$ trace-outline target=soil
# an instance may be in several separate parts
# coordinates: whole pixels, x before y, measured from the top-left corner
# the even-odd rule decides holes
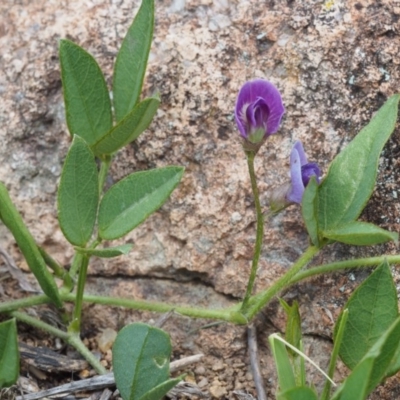
[[[184,179],[167,204],[125,239],[135,245],[130,255],[111,260],[94,260],[89,269],[88,292],[216,308],[233,304],[243,296],[249,271],[255,234],[254,207],[244,158],[233,119],[233,108],[238,90],[247,79],[263,76],[276,84],[281,91],[287,111],[279,134],[269,139],[259,154],[256,167],[264,208],[269,188],[286,182],[290,149],[296,139],[302,140],[310,159],[319,163],[325,173],[330,161],[356,134],[390,95],[399,91],[400,0],[353,0],[345,1],[168,0],[156,2],[156,27],[143,96],[160,91],[161,107],[149,129],[135,143],[118,152],[108,180],[109,186],[133,171],[174,164],[186,166]],[[37,242],[63,265],[70,266],[73,251],[58,227],[55,204],[57,183],[70,140],[65,122],[58,57],[58,39],[68,37],[95,55],[111,88],[113,63],[122,39],[138,7],[138,0],[104,1],[9,0],[0,3],[0,65],[5,74],[0,74],[0,180],[5,183]],[[187,382],[196,383],[209,398],[234,399],[238,390],[256,397],[248,356],[246,328],[223,323],[206,327],[213,321],[192,319],[172,314],[163,326],[172,338],[173,359],[199,353],[206,355],[200,362],[185,369]],[[288,301],[299,301],[306,354],[326,370],[332,346],[332,327],[346,299],[369,272],[364,270],[320,277],[297,285],[281,295]],[[266,231],[256,290],[268,287],[300,256],[309,243],[298,208],[291,207],[270,221]],[[382,153],[376,189],[361,218],[393,231],[400,230],[399,173],[400,136],[397,128]],[[99,344],[106,328],[116,331],[132,321],[157,322],[159,314],[88,304],[84,310],[82,337],[93,352],[97,353],[108,368],[112,351],[100,351]],[[275,299],[256,319],[260,363],[268,398],[275,398],[276,374],[267,341],[269,333],[285,331],[285,315]],[[43,371],[22,359],[21,376],[34,392],[93,374],[89,368],[74,372]],[[313,261],[313,265],[356,257],[396,253],[394,245],[359,248],[335,244],[326,249]],[[50,348],[62,355],[77,356],[61,342],[19,322],[19,339],[30,346]],[[9,273],[5,261],[1,259],[0,301],[29,295]],[[0,247],[6,250],[30,284],[36,285],[10,234],[0,225]],[[400,398],[400,386],[394,376],[370,396],[371,400]],[[49,322],[60,324],[56,311],[49,306],[32,307],[29,312]],[[321,376],[310,366],[308,372],[313,383],[320,388]],[[334,380],[339,381],[349,372],[340,363]],[[12,397],[18,390],[0,393],[0,398]],[[397,269],[392,270],[398,286],[400,279]]]

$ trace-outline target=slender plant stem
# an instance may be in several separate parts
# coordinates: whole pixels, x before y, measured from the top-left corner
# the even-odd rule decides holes
[[[57,328],[38,319],[30,316],[23,312],[14,311],[9,314],[18,320],[47,332],[51,334],[56,337],[58,337],[65,341],[68,341],[69,337],[68,333]]]
[[[0,313],[8,313],[23,308],[49,303],[52,301],[45,295],[35,295],[31,296],[25,298],[14,300],[3,302],[0,303]]]
[[[137,300],[113,297],[90,295],[84,295],[83,300],[88,303],[101,304],[112,306],[119,306],[127,308],[158,312],[162,312],[174,311],[179,314],[194,318],[203,318],[221,320],[239,324],[244,324],[247,322],[241,314],[231,308],[223,309],[205,309],[187,306],[183,306],[168,304],[164,302],[153,302],[142,300]],[[75,301],[74,297],[70,294],[66,294],[65,296],[61,295],[62,301]]]
[[[73,314],[73,318],[68,328],[69,332],[78,333],[80,332],[81,318],[82,309],[83,303],[84,289],[86,281],[87,271],[89,262],[89,258],[87,255],[83,255],[77,284],[77,291],[75,297],[75,305]]]
[[[377,266],[382,263],[386,260],[390,264],[400,264],[400,255],[390,255],[386,256],[382,256],[367,258],[362,258],[331,263],[314,267],[300,272],[291,278],[290,283],[291,285],[311,277],[318,275],[340,271],[341,270]]]
[[[40,329],[48,332],[52,334],[53,336],[58,337],[74,347],[92,366],[99,374],[103,374],[107,373],[106,369],[103,366],[99,361],[90,351],[83,343],[80,339],[78,335],[68,333],[61,330],[38,319],[32,317],[26,314],[26,313],[14,311],[9,314],[14,317],[18,320]]]
[[[53,270],[56,277],[57,277],[63,280],[63,286],[62,290],[63,290],[67,292],[71,292],[73,290],[74,284],[72,279],[68,272],[55,261],[43,248],[39,247],[39,250],[45,261],[47,266]]]
[[[254,252],[250,274],[249,280],[243,302],[242,303],[241,312],[246,313],[249,304],[249,300],[252,294],[253,289],[257,273],[258,265],[259,260],[262,248],[264,228],[264,223],[259,196],[254,166],[255,152],[246,151],[247,161],[251,184],[255,205],[257,222],[256,237]]]
[[[194,318],[202,318],[227,321],[238,324],[244,324],[247,322],[241,314],[237,311],[238,307],[232,307],[224,309],[205,309],[187,306],[182,306],[170,304],[163,302],[154,302],[142,300],[137,300],[113,297],[90,295],[83,295],[83,301],[87,303],[108,305],[111,306],[119,306],[132,309],[144,310],[164,313],[162,312],[174,311],[182,315]],[[0,313],[11,312],[21,308],[37,305],[51,303],[51,300],[45,295],[33,296],[23,299],[0,303]],[[60,293],[61,300],[75,302],[77,296],[72,293]]]
[[[269,288],[263,292],[251,298],[251,304],[245,314],[249,321],[272,299],[275,295],[287,286],[291,284],[291,280],[304,266],[310,262],[313,257],[317,254],[320,249],[314,246],[310,246],[300,258],[294,263],[290,269]]]
[[[100,362],[93,354],[84,344],[80,338],[79,335],[74,334],[70,334],[68,341],[68,343],[74,347],[92,366],[96,371],[97,372],[102,375],[106,374],[108,372],[105,368]]]
[[[183,307],[163,302],[154,302],[143,300],[137,300],[103,296],[87,295],[83,295],[83,302],[92,303],[114,306],[120,306],[135,309],[145,310],[157,312],[166,312],[173,310],[183,315],[198,318],[220,319],[226,321],[236,323],[242,323],[235,320],[243,320],[236,315],[239,309],[239,305],[231,308],[212,310],[198,308],[187,306]],[[389,264],[400,264],[400,254],[366,258],[362,258],[322,265],[298,273],[288,281],[287,286],[317,275],[332,272],[337,272],[345,269],[371,267],[379,265],[386,259]],[[37,295],[19,299],[0,303],[0,313],[8,313],[23,308],[49,303],[52,301],[45,295]],[[254,305],[267,295],[269,292],[278,282],[275,285],[266,291],[253,296],[250,300],[250,304]],[[63,301],[75,301],[75,296],[71,293],[59,295]],[[299,259],[296,266],[300,261]]]

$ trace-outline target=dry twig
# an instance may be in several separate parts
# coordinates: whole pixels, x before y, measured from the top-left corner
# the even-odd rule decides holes
[[[22,396],[17,396],[15,400],[37,400],[42,398],[81,391],[87,391],[100,390],[115,385],[115,380],[112,372],[107,374],[98,376],[83,380],[77,381],[62,385],[58,387],[46,390],[36,393],[27,394]],[[205,355],[201,354],[190,356],[170,363],[170,371],[174,372],[183,368],[190,364],[198,362]]]
[[[250,360],[251,367],[257,393],[258,400],[268,400],[264,389],[264,384],[260,369],[260,366],[258,356],[258,350],[256,334],[256,329],[253,323],[248,326],[247,330],[248,338],[248,344]]]

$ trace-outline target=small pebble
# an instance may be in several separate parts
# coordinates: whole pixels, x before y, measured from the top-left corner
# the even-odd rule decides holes
[[[198,375],[204,375],[206,371],[204,366],[197,366],[195,370],[195,373]]]
[[[209,389],[210,394],[214,397],[217,398],[221,398],[227,394],[227,391],[225,387],[221,386],[221,383],[217,380],[215,381],[214,381]]]
[[[197,384],[199,388],[203,388],[207,386],[208,386],[209,382],[208,382],[207,378],[203,377],[198,383],[199,384]]]
[[[100,350],[104,353],[105,353],[109,350],[110,350],[115,340],[117,335],[116,331],[110,328],[106,328],[101,334],[99,338],[98,339],[98,345]]]
[[[225,365],[221,362],[217,362],[217,363],[213,365],[212,370],[215,371],[220,371],[224,369],[225,367]]]

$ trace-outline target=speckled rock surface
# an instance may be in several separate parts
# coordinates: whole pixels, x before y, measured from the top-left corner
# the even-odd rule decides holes
[[[94,260],[89,270],[92,275],[133,277],[150,276],[183,281],[197,280],[213,287],[218,293],[240,297],[245,291],[255,235],[255,216],[245,160],[233,119],[233,109],[237,92],[246,79],[264,77],[275,83],[281,91],[287,111],[279,134],[271,138],[260,151],[256,164],[263,205],[266,206],[266,190],[288,180],[289,153],[294,140],[302,140],[310,159],[319,163],[325,173],[331,159],[351,140],[389,96],[399,91],[400,73],[400,1],[334,1],[176,0],[156,1],[156,29],[143,96],[160,91],[162,103],[153,124],[136,142],[118,153],[110,173],[109,184],[134,171],[173,164],[186,166],[186,172],[183,181],[163,208],[127,237],[135,245],[130,255],[111,261]],[[0,180],[5,183],[36,239],[63,264],[70,263],[72,251],[58,228],[55,207],[57,183],[70,139],[65,122],[58,59],[58,39],[66,37],[76,42],[94,55],[103,69],[110,88],[113,62],[122,39],[138,7],[138,1],[97,1],[9,0],[0,3],[0,96]],[[272,219],[267,226],[257,285],[259,291],[277,278],[301,255],[309,242],[297,207],[292,208]],[[394,232],[400,229],[399,176],[400,133],[397,129],[385,148],[380,165],[379,184],[362,217]],[[330,316],[337,315],[344,301],[337,289],[350,282],[347,275],[318,280],[292,290],[288,296],[300,298],[306,332],[329,335],[332,327]],[[393,250],[390,246],[364,250],[337,245],[325,250],[315,263]],[[0,226],[0,245],[12,253],[20,266],[24,266],[5,228]],[[267,316],[278,327],[282,326],[282,316],[271,314]],[[356,275],[356,281],[365,275]]]

